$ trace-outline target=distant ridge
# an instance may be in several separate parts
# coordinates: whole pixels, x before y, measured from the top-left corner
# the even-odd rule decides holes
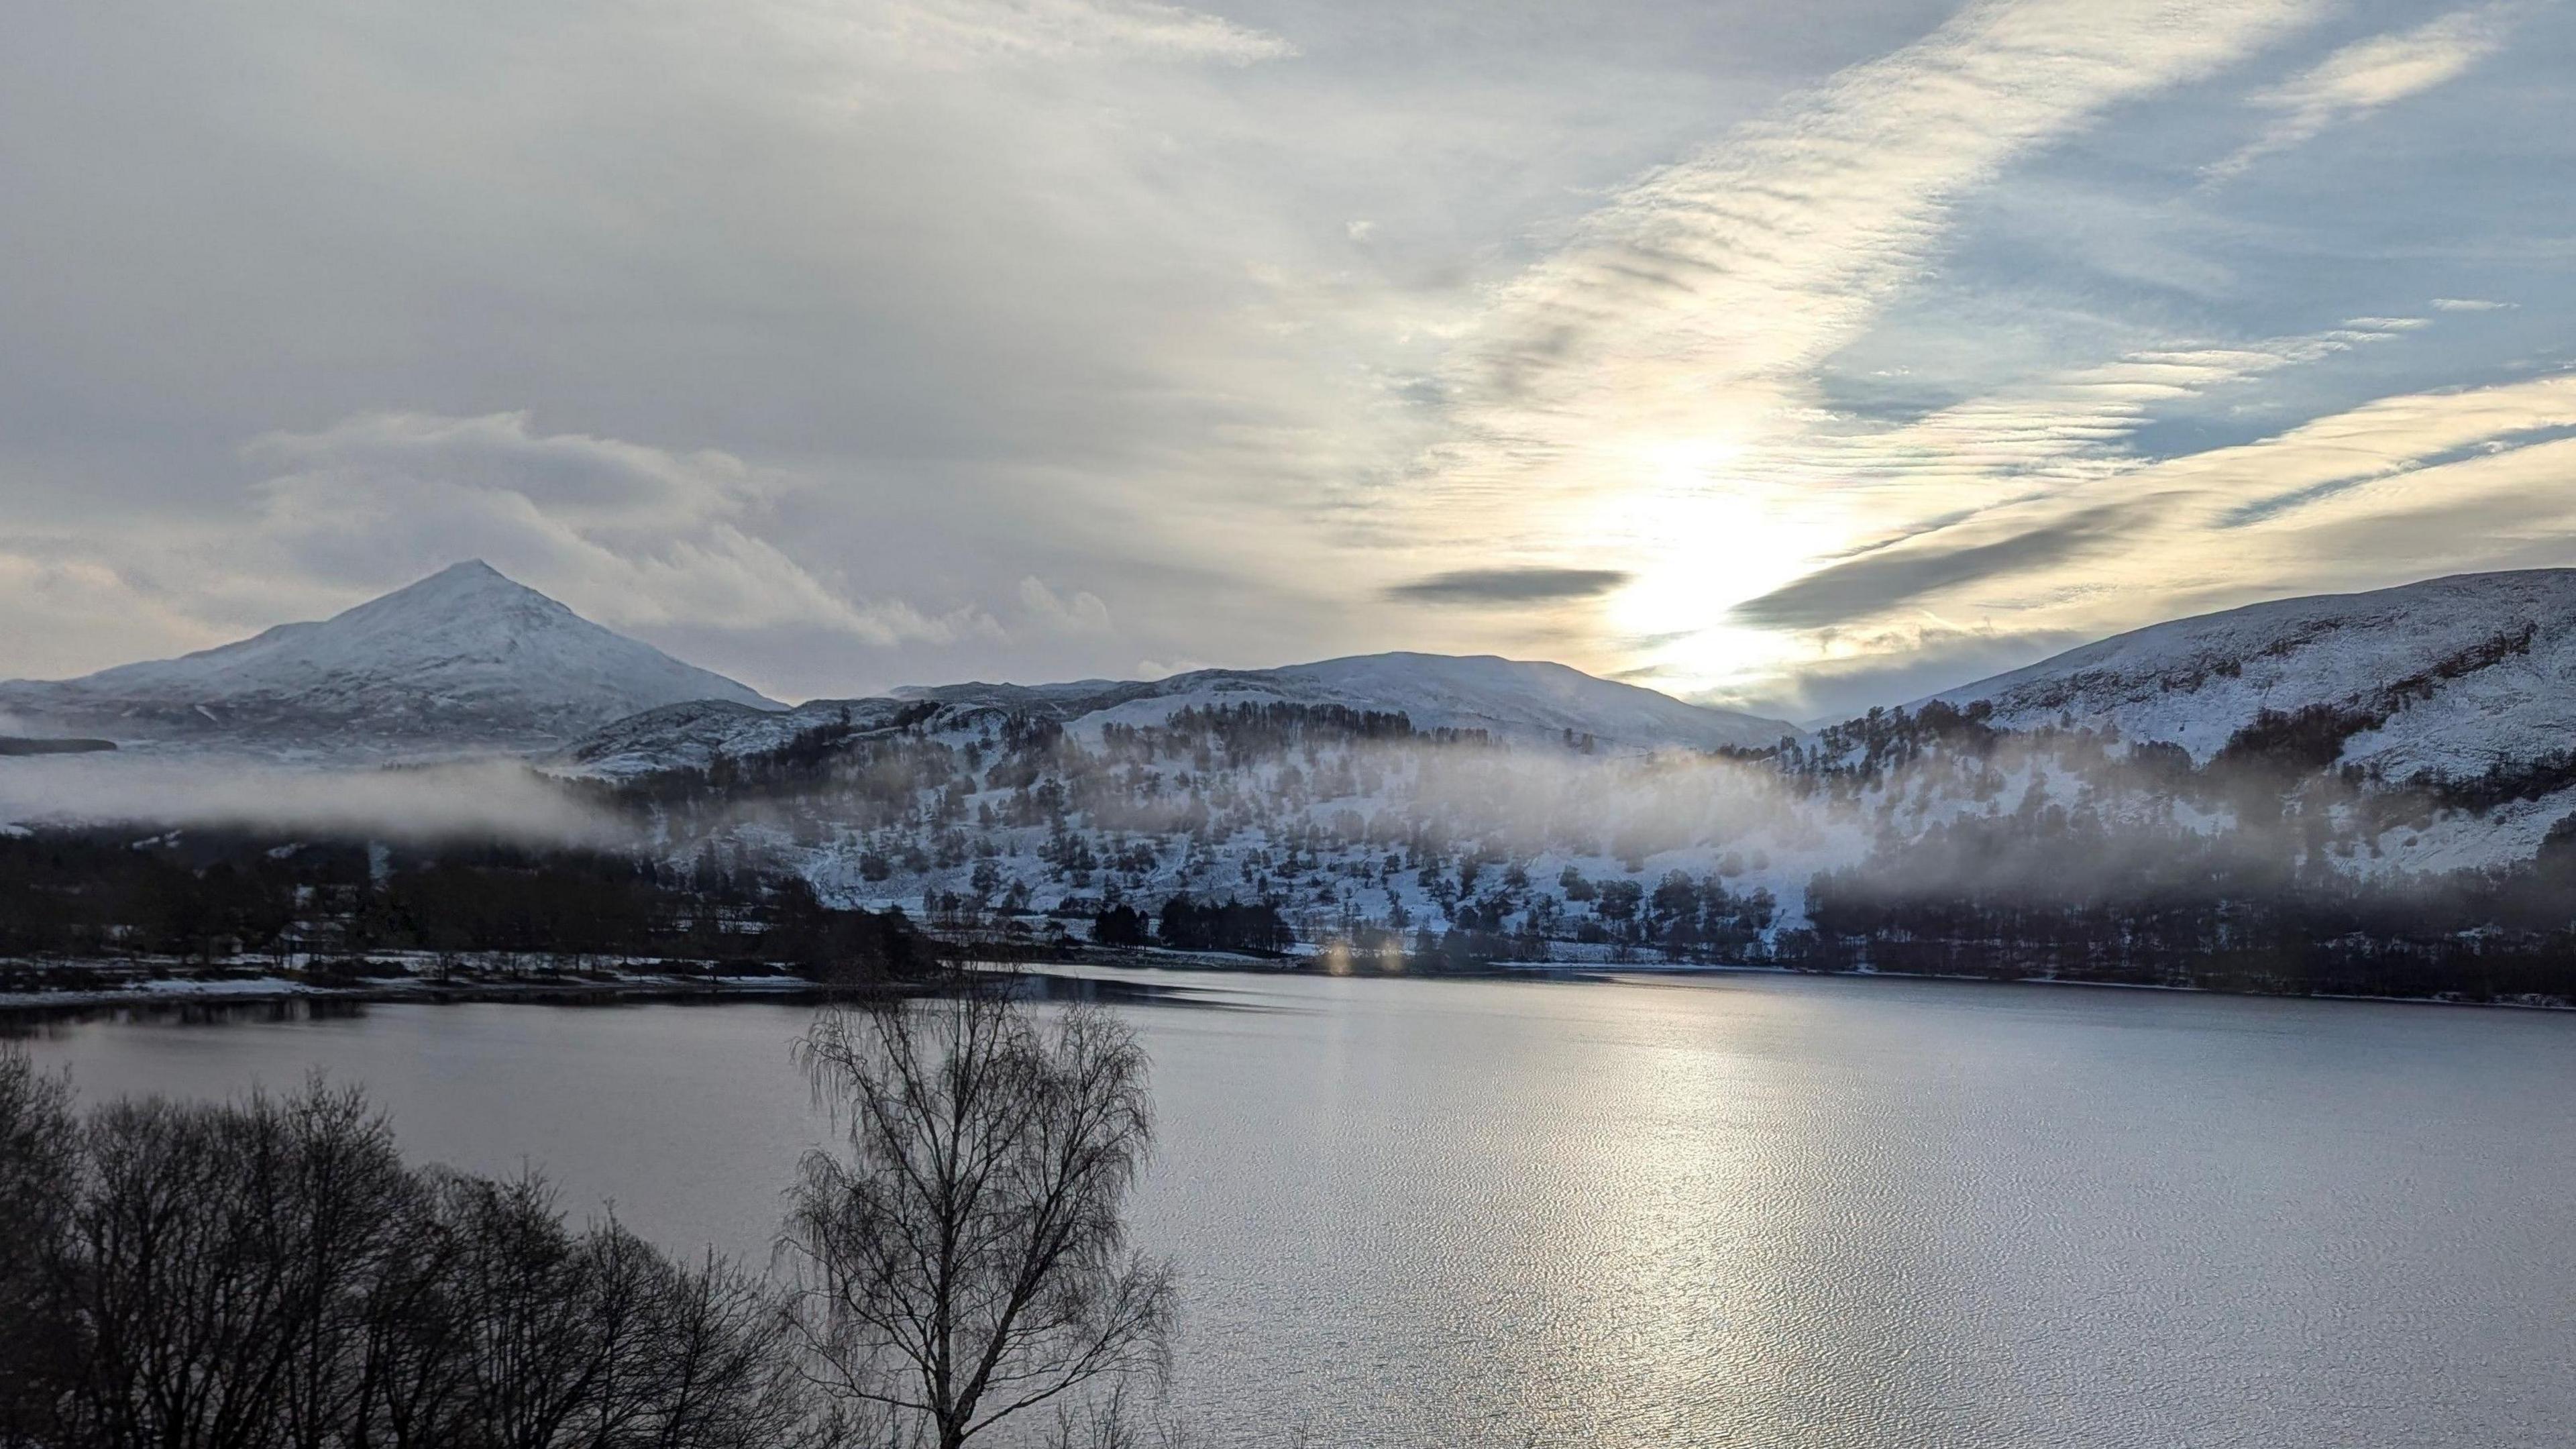
[[[173,659],[124,665],[74,680],[0,682],[0,712],[23,726],[127,740],[220,742],[293,750],[527,748],[561,742],[631,713],[684,701],[708,698],[764,710],[780,707],[747,687],[590,622],[557,601],[473,559],[322,621],[284,624],[243,641]]]
[[[1524,741],[1587,735],[1602,745],[1629,749],[1759,747],[1800,732],[1786,721],[1695,705],[1647,688],[1598,678],[1559,663],[1392,651],[1261,670],[1206,669],[1149,682],[1088,681],[1027,687],[974,684],[899,689],[895,697],[956,703],[1019,701],[1042,704],[1089,725],[1149,722],[1193,706],[1271,702],[1329,704],[1407,714],[1416,729],[1463,729]]]
[[[1557,663],[1390,652],[1266,670],[1201,670],[1154,681],[1089,680],[1041,685],[971,683],[903,687],[882,698],[813,701],[777,714],[714,701],[679,704],[615,722],[566,748],[555,764],[573,773],[632,778],[778,750],[817,732],[869,732],[904,727],[971,734],[988,729],[998,716],[1021,715],[1054,720],[1070,734],[1095,738],[1108,726],[1162,723],[1182,710],[1268,704],[1325,705],[1404,715],[1416,730],[1470,730],[1511,745],[1560,747],[1567,742],[1609,754],[1767,746],[1800,731],[1783,721],[1693,705],[1647,689],[1596,678]]]

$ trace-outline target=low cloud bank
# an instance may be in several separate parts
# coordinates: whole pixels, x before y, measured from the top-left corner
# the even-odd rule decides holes
[[[633,832],[610,813],[582,799],[574,790],[513,761],[491,760],[389,768],[296,766],[231,760],[131,754],[0,759],[0,825],[121,823],[257,829],[402,839],[499,838],[522,843],[605,846],[631,842]]]

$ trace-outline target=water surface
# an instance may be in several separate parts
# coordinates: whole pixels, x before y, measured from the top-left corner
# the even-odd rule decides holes
[[[2490,1446],[2576,1443],[2576,1017],[2051,988],[1760,978],[1549,982],[1161,976],[1166,1004],[1123,1005],[1153,1052],[1164,1148],[1141,1207],[1139,1239],[1183,1263],[1186,1319],[1173,1405],[1215,1444],[1518,1445],[1971,1446]],[[747,1004],[600,1008],[398,1005],[322,1020],[78,1023],[35,1042],[40,1057],[72,1064],[83,1092],[231,1093],[320,1069],[369,1084],[414,1156],[492,1172],[541,1163],[580,1210],[604,1205],[667,1246],[763,1256],[795,1158],[820,1130],[786,1052],[805,1009]]]

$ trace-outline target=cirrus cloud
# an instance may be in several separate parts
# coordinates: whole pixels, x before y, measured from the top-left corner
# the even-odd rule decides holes
[[[2311,68],[2253,99],[2276,116],[2258,137],[2208,169],[2211,180],[2226,180],[2242,174],[2264,157],[2298,146],[2323,132],[2457,79],[2503,44],[2508,17],[2503,6],[2487,5],[2456,12],[2407,31],[2378,36],[2344,47]]]

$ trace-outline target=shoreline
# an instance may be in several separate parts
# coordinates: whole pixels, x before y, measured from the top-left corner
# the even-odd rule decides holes
[[[556,975],[510,980],[392,976],[343,985],[273,977],[152,980],[137,984],[0,993],[0,1028],[105,1012],[175,1013],[299,1005],[323,1009],[388,1004],[506,1004],[560,1006],[640,1004],[814,1003],[848,997],[850,989],[786,975],[720,976],[641,972],[613,977]],[[2576,1012],[2576,1003],[2560,1000],[2233,991],[2197,985],[1878,971],[1815,972],[1761,964],[1561,961],[1491,963],[1478,969],[1423,972],[1334,970],[1312,955],[1268,959],[1213,953],[1151,951],[1110,954],[1087,951],[1055,960],[996,960],[977,964],[1072,980],[1086,979],[1065,967],[1179,975],[1298,976],[1373,980],[1610,982],[1625,976],[1643,983],[1697,977],[1740,976],[1926,982],[1988,986],[2066,987],[2272,1000],[2466,1008],[2554,1013]]]
[[[1629,977],[1663,979],[1702,976],[1757,976],[1798,979],[1927,982],[2006,987],[2017,986],[2084,988],[2257,1000],[2308,1001],[2576,1013],[2576,1002],[2551,999],[2478,1000],[2444,996],[2384,996],[2347,993],[2234,991],[2202,986],[2032,976],[2003,978],[1955,973],[1917,973],[1869,970],[1825,972],[1747,963],[1502,962],[1477,969],[1428,972],[1333,971],[1308,964],[1270,966],[1251,958],[1219,961],[1174,952],[1179,959],[1029,963],[1034,969],[1053,964],[1093,965],[1133,971],[1167,970],[1185,974],[1291,975],[1380,980],[1479,980],[1546,979],[1576,981]]]
[[[126,1010],[150,1013],[296,1005],[320,1007],[408,1003],[437,1004],[489,1003],[566,1006],[621,1004],[627,1002],[704,1002],[823,1000],[846,993],[800,978],[692,978],[672,976],[640,976],[606,981],[571,979],[517,982],[388,980],[360,985],[333,986],[274,979],[154,983],[160,988],[74,989],[0,994],[0,1024],[24,1023],[55,1016]]]

